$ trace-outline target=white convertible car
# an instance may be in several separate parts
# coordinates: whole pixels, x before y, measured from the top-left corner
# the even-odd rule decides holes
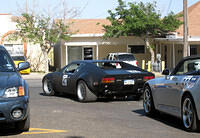
[[[195,131],[199,130],[200,122],[199,124],[200,114],[200,56],[191,56],[183,59],[179,62],[175,68],[171,73],[168,69],[165,69],[162,74],[166,76],[147,81],[144,86],[144,97],[143,101],[144,109],[146,115],[150,115],[154,114],[156,110],[175,116],[181,119],[183,123],[184,128],[188,131]]]

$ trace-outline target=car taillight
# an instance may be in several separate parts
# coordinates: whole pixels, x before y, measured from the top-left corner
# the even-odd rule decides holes
[[[154,76],[144,76],[144,81],[146,81],[156,78]]]
[[[136,61],[136,65],[138,66],[138,61]]]
[[[115,78],[113,77],[109,78],[102,78],[102,81],[100,82],[105,83],[114,83],[115,82]]]

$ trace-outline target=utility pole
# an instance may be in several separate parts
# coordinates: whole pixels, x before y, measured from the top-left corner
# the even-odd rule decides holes
[[[25,10],[26,8],[26,13],[28,13],[28,0],[26,0],[26,5]]]
[[[189,50],[190,52],[188,45],[188,15],[187,4],[187,0],[183,0],[183,5],[184,19],[184,39],[183,37],[184,44],[183,53],[183,57],[189,56],[190,54]]]

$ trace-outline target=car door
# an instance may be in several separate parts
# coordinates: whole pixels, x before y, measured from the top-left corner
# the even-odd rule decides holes
[[[179,89],[178,91],[178,86],[177,84],[180,78],[178,76],[168,75],[170,76],[165,76],[165,78],[159,80],[159,84],[158,82],[155,86],[156,87],[155,92],[155,98],[157,105],[159,109],[159,110],[164,111],[172,110],[176,110],[176,102],[175,100],[177,96]]]
[[[75,84],[77,76],[78,71],[80,64],[78,63],[72,63],[70,64],[63,69],[60,77],[58,81],[59,81],[60,89],[62,92],[69,93],[73,93],[75,88],[75,85],[77,84]]]
[[[180,94],[181,96],[181,91],[184,85],[183,85],[182,81],[185,75],[170,75],[166,77],[162,85],[164,87],[160,87],[157,93],[157,97],[159,105],[159,108],[163,108],[163,110],[170,110],[174,112],[178,111],[179,100]]]
[[[187,81],[191,79],[191,75],[188,75],[189,73],[194,71],[194,68],[191,67],[192,62],[187,60],[179,64],[171,74],[171,75],[165,77],[165,80],[164,80],[162,85],[164,86],[157,90],[157,98],[159,106],[159,107],[162,111],[166,111],[171,113],[172,114],[176,115],[178,111],[179,112],[180,112],[180,108],[179,105],[181,98],[182,91],[186,84],[187,86]]]

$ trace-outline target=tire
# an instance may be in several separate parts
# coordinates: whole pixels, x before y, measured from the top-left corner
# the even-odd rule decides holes
[[[153,100],[152,93],[149,87],[147,85],[144,90],[143,101],[143,105],[145,114],[149,116],[152,116],[155,112],[155,108]]]
[[[182,122],[185,130],[188,131],[193,131],[191,132],[199,130],[199,127],[197,115],[193,100],[191,96],[187,95],[183,98],[182,105],[181,115],[182,117]]]
[[[77,88],[77,93],[78,101],[81,102],[89,102],[96,101],[97,100],[97,96],[90,91],[86,83],[82,80],[81,79],[78,83]]]
[[[55,91],[53,89],[51,81],[49,79],[45,78],[43,82],[43,86],[42,84],[44,95],[51,96],[55,95]]]
[[[15,123],[15,126],[17,130],[22,131],[29,131],[30,125],[30,115],[28,115],[26,119],[22,121],[18,122]]]

